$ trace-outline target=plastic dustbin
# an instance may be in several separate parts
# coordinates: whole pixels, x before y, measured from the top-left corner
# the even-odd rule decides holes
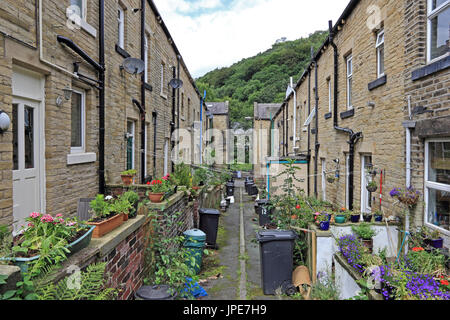
[[[258,195],[259,191],[257,186],[254,183],[248,186],[249,190],[248,194],[251,196],[255,196]]]
[[[200,225],[199,229],[206,233],[206,243],[207,247],[214,248],[218,248],[216,243],[218,231],[218,227],[220,215],[220,211],[215,209],[207,209],[203,208],[199,209],[200,221]]]
[[[262,226],[272,222],[271,216],[272,216],[273,209],[269,200],[267,199],[262,199],[255,202],[257,203],[256,212],[259,217],[259,225]]]
[[[187,260],[186,263],[190,268],[194,270],[195,274],[197,274],[200,272],[202,263],[203,251],[205,247],[206,235],[204,232],[198,229],[193,229],[185,232],[184,233],[185,238],[184,247],[188,250],[189,254],[189,258],[194,257],[194,262],[190,259]]]
[[[135,300],[175,300],[177,296],[177,292],[171,293],[170,287],[166,285],[154,285],[152,286],[144,286],[139,289],[135,292]]]
[[[260,244],[261,276],[263,291],[265,295],[273,295],[281,293],[292,295],[297,292],[296,287],[292,284],[293,262],[293,253],[295,240],[299,236],[293,231],[271,230],[266,230],[257,232],[257,239]]]
[[[226,195],[227,197],[231,197],[235,195],[234,194],[235,186],[233,182],[228,182],[226,185]]]

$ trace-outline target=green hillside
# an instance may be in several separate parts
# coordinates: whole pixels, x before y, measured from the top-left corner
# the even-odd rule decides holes
[[[302,38],[294,41],[287,41],[274,44],[271,49],[250,58],[244,59],[230,67],[213,70],[197,80],[196,83],[201,92],[207,89],[207,101],[230,101],[231,121],[240,123],[248,129],[252,124],[243,119],[248,116],[253,117],[253,103],[280,103],[284,100],[287,86],[291,75],[297,81],[310,61],[311,45],[316,50],[322,45],[328,35],[327,31],[317,31],[306,38]]]

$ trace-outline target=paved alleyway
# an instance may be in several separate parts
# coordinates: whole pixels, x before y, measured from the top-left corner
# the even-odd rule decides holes
[[[256,233],[259,228],[257,217],[254,208],[254,203],[251,197],[245,192],[243,180],[236,180],[235,185],[235,203],[230,206],[226,213],[223,213],[220,219],[220,223],[218,239],[219,250],[216,252],[220,266],[220,271],[221,277],[216,280],[212,280],[202,284],[209,295],[205,300],[263,300],[286,299],[286,297],[264,296],[261,285],[261,273],[259,243],[256,240]]]

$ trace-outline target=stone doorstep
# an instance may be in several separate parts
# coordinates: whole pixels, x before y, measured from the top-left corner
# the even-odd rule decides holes
[[[334,256],[335,261],[339,263],[355,281],[355,282],[362,279],[362,278],[356,270],[351,266],[345,260],[341,253],[336,253]],[[384,300],[381,294],[379,294],[373,290],[369,290],[368,295],[369,299],[372,300]]]

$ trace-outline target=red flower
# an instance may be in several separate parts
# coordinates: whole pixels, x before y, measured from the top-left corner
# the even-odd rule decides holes
[[[447,280],[441,280],[441,284],[447,286],[449,285],[449,281]]]
[[[424,248],[420,247],[416,247],[412,249],[415,253],[416,252],[424,251]]]
[[[296,209],[301,209],[301,207],[302,206],[298,205],[297,204]]]
[[[151,182],[149,181],[148,180],[147,185],[151,185]]]

